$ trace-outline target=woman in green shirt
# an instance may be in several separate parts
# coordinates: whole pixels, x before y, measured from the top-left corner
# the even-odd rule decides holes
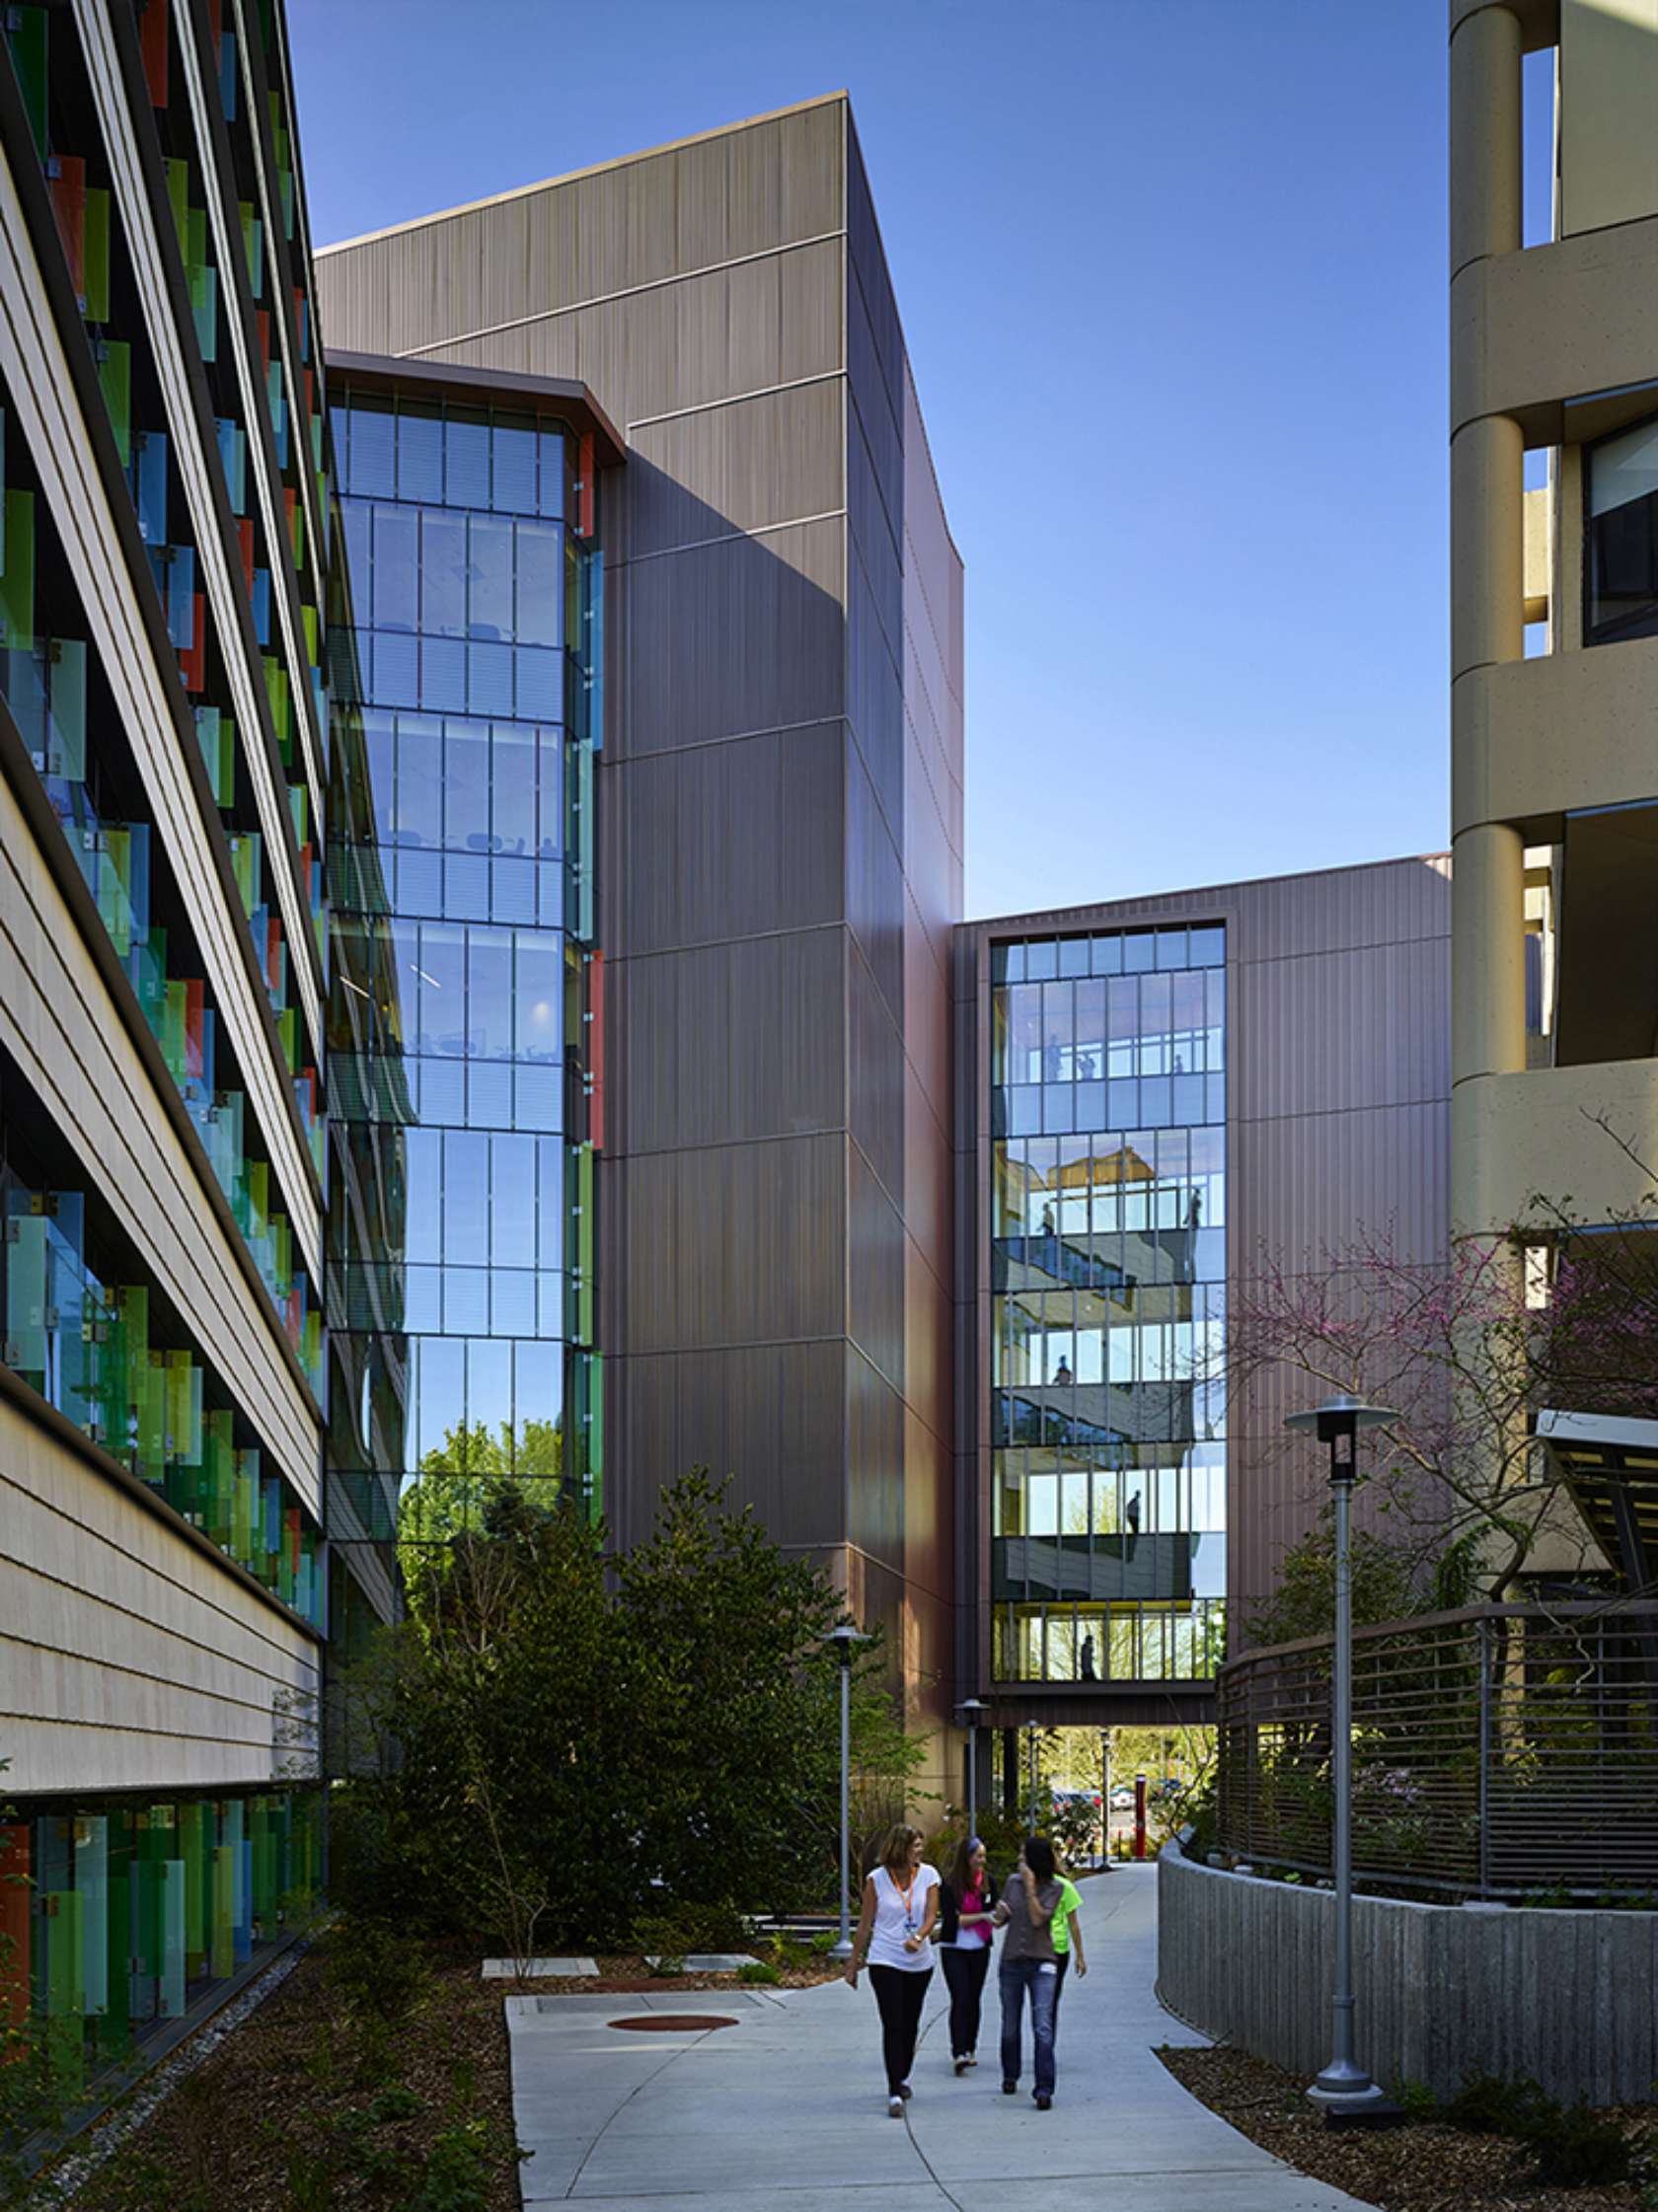
[[[1073,1953],[1076,1959],[1079,1976],[1086,1976],[1087,1969],[1080,1913],[1081,1900],[1078,1888],[1066,1875],[1058,1874],[1060,1899],[1052,1917],[1052,1939],[1057,1966],[1057,1979],[1054,2004],[1056,2026],[1058,2004]]]

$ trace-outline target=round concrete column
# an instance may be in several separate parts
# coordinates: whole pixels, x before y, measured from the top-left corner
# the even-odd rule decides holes
[[[1507,7],[1492,4],[1468,16],[1456,30],[1450,44],[1450,266],[1452,275],[1474,258],[1518,250],[1522,243],[1522,39],[1520,21]]]
[[[1521,832],[1504,824],[1486,824],[1466,830],[1455,843],[1453,868],[1453,1080],[1522,1069],[1526,1064],[1523,845]]]

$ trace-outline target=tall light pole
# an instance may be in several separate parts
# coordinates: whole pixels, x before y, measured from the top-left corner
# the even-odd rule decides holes
[[[966,1810],[968,1836],[972,1835],[976,1827],[977,1807],[976,1775],[976,1738],[981,1716],[987,1709],[986,1704],[975,1697],[963,1700],[958,1708],[966,1733]]]
[[[1037,1814],[1038,1771],[1038,1759],[1037,1744],[1039,1725],[1033,1721],[1026,1723],[1028,1759],[1029,1805],[1029,1823],[1031,1832],[1035,1833],[1040,1825]]]
[[[1110,1844],[1111,1732],[1107,1727],[1099,1731],[1100,1743],[1101,1806],[1101,1872],[1111,1872]]]
[[[850,1959],[853,1954],[849,1910],[850,1853],[850,1676],[856,1647],[870,1640],[867,1635],[844,1623],[823,1639],[836,1651],[840,1673],[841,1763],[840,1772],[840,1935],[829,1955],[840,1960]]]
[[[1286,1428],[1315,1435],[1329,1445],[1329,1475],[1334,1511],[1335,1626],[1333,1662],[1332,1740],[1334,1814],[1333,1859],[1336,1920],[1332,2006],[1332,2055],[1308,2093],[1334,2121],[1392,2116],[1389,2101],[1354,2056],[1355,1997],[1352,1941],[1352,1833],[1351,1763],[1352,1682],[1351,1500],[1355,1477],[1355,1441],[1358,1429],[1386,1425],[1399,1416],[1347,1394],[1286,1418]]]

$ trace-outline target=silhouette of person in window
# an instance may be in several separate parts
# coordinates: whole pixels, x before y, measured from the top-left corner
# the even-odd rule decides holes
[[[1044,1048],[1044,1079],[1048,1081],[1057,1081],[1061,1078],[1062,1061],[1062,1049],[1057,1037],[1050,1037]]]
[[[1069,1386],[1073,1379],[1073,1373],[1067,1358],[1062,1354],[1053,1374],[1052,1381],[1056,1386]]]
[[[1081,1678],[1088,1681],[1096,1680],[1095,1659],[1095,1646],[1093,1634],[1085,1635],[1081,1649],[1080,1667]]]
[[[1044,1205],[1041,1219],[1041,1232],[1044,1237],[1052,1238],[1056,1232],[1056,1222],[1053,1205],[1049,1203]]]

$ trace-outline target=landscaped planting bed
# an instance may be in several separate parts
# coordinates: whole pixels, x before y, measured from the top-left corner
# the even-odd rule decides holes
[[[1641,2212],[1658,2204],[1658,2107],[1642,2106],[1598,2115],[1620,2126],[1630,2146],[1632,2176],[1627,2182],[1563,2188],[1540,2179],[1531,2147],[1510,2133],[1477,2133],[1428,2118],[1382,2130],[1327,2129],[1321,2113],[1305,2099],[1306,2082],[1247,2054],[1219,2045],[1212,2048],[1165,2047],[1160,2054],[1170,2072],[1203,2103],[1261,2147],[1305,2173],[1387,2212]]]

